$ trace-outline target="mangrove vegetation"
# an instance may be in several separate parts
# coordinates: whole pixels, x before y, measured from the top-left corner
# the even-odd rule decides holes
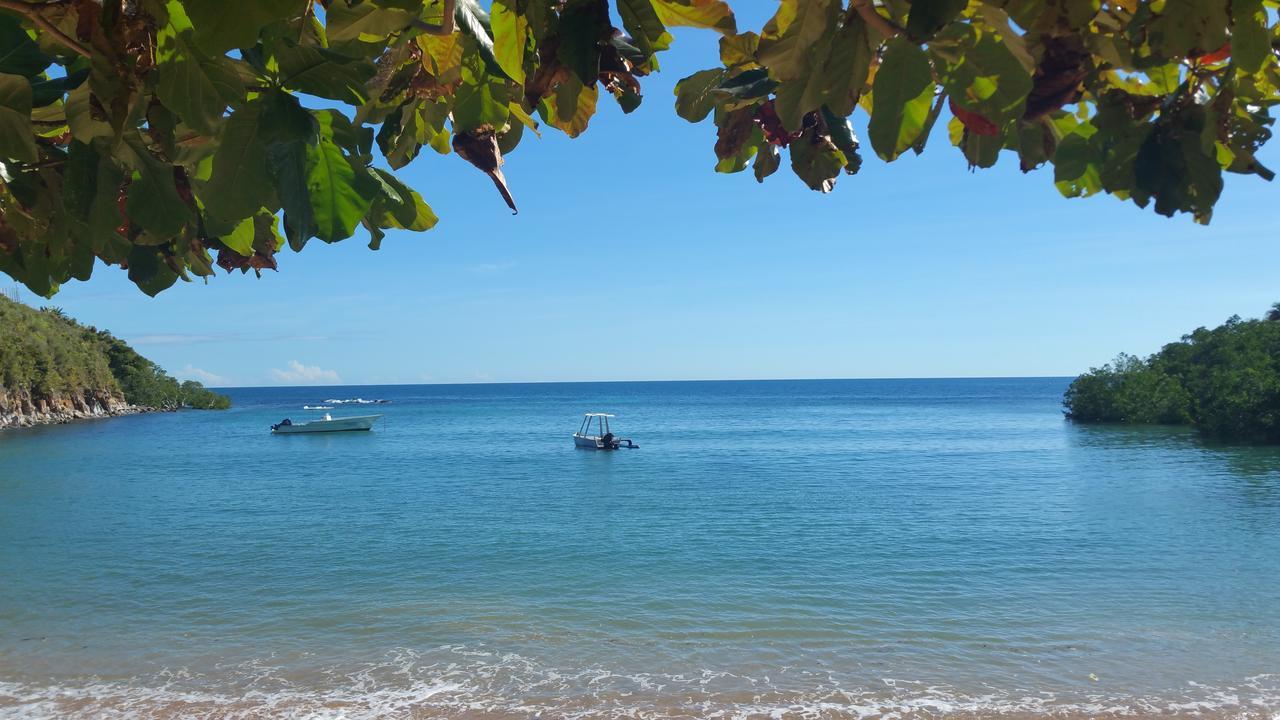
[[[1275,304],[1262,319],[1244,320],[1235,315],[1214,329],[1199,328],[1145,359],[1121,353],[1113,362],[1080,375],[1071,383],[1063,399],[1068,419],[1084,423],[1192,425],[1207,437],[1224,441],[1280,444],[1280,303]]]

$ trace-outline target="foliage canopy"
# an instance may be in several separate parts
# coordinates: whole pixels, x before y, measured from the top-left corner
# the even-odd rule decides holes
[[[469,0],[0,0],[0,269],[46,297],[70,279],[88,279],[97,260],[121,268],[151,296],[179,280],[274,267],[284,243],[297,252],[312,238],[337,243],[363,228],[375,250],[388,229],[429,230],[438,220],[421,196],[394,175],[425,149],[456,154],[490,175],[512,210],[516,206],[501,171],[502,159],[542,123],[574,137],[585,131],[603,94],[629,112],[641,103],[643,77],[656,70],[676,26],[720,33],[720,63],[678,82],[674,110],[690,122],[713,117],[718,172],[752,171],[761,182],[783,164],[815,191],[830,191],[839,175],[856,173],[863,159],[849,119],[859,108],[868,114],[870,149],[885,162],[924,149],[938,121],[973,167],[990,167],[1003,155],[1014,156],[1024,172],[1049,164],[1057,189],[1071,198],[1106,192],[1169,216],[1182,212],[1208,223],[1227,172],[1273,176],[1255,157],[1271,134],[1271,109],[1280,97],[1276,0],[780,0],[776,14],[758,31],[741,31],[726,0],[490,0],[488,12]]]
[[[1275,305],[1265,319],[1243,321],[1237,315],[1213,330],[1200,328],[1146,359],[1122,354],[1112,363],[1089,371],[1074,380],[1063,397],[1067,415],[1072,420],[1089,423],[1192,424],[1207,436],[1219,439],[1280,444],[1280,304]]]
[[[56,308],[34,309],[0,295],[0,388],[26,392],[38,398],[49,398],[101,391],[120,392],[129,404],[158,409],[186,408],[221,409],[231,406],[228,397],[210,391],[194,380],[180,383],[153,362],[140,355],[127,344],[110,333],[80,324]]]

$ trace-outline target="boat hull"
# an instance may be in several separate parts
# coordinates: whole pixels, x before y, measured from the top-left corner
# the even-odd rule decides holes
[[[580,448],[598,450],[617,450],[621,448],[636,449],[640,447],[631,440],[626,438],[615,438],[608,444],[596,436],[587,436],[577,434],[573,435],[575,447]]]
[[[329,420],[317,420],[304,423],[297,423],[290,425],[278,425],[272,428],[273,434],[299,434],[337,432],[348,432],[369,431],[381,415],[336,418]]]

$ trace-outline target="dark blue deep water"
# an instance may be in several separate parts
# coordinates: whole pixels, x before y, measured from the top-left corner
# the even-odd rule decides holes
[[[1209,446],[1185,430],[1071,426],[1061,416],[1062,379],[557,384],[233,389],[234,410],[147,415],[0,433],[0,717],[643,717],[900,717],[1112,714],[1280,718],[1280,450]],[[387,405],[338,405],[334,416],[384,412],[373,433],[272,437],[269,423],[318,415],[302,405],[359,397],[391,400]],[[642,448],[612,453],[575,450],[569,437],[585,410],[616,412],[615,429]]]

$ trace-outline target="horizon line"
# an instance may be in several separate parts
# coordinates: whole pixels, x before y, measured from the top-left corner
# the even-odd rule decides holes
[[[846,377],[802,378],[751,378],[604,380],[558,380],[502,381],[360,383],[341,383],[306,385],[240,385],[206,386],[212,389],[287,389],[310,388],[378,387],[463,386],[502,385],[610,384],[637,383],[714,383],[755,382],[824,382],[847,381],[903,381],[926,380],[1043,380],[1072,379],[1079,376],[1065,375],[1008,375],[1004,376],[949,376],[909,377]]]

